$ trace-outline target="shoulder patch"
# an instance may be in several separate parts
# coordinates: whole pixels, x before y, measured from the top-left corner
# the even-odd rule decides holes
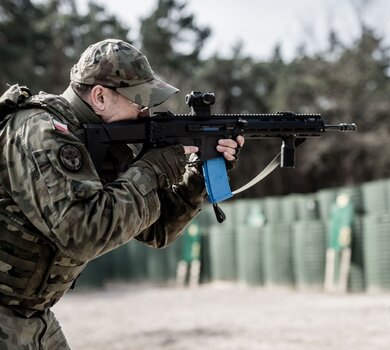
[[[81,151],[75,146],[70,144],[65,144],[60,148],[59,153],[59,158],[62,165],[67,169],[74,172],[79,171],[81,168],[83,163],[83,159]]]

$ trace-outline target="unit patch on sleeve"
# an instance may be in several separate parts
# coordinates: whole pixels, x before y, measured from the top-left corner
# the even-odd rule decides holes
[[[65,168],[71,171],[75,172],[80,170],[82,166],[83,162],[83,160],[81,152],[76,146],[70,144],[66,144],[61,147],[59,151],[59,157],[61,162]]]

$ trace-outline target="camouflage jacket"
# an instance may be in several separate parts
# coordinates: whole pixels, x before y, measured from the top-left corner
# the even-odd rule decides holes
[[[7,234],[0,238],[1,247],[6,247],[5,252],[0,252],[0,301],[8,305],[14,305],[26,314],[35,310],[43,310],[54,304],[66,291],[88,261],[116,248],[133,238],[137,239],[153,247],[163,247],[177,238],[184,228],[201,209],[205,194],[203,179],[195,170],[187,169],[182,183],[167,191],[158,190],[155,174],[143,163],[135,162],[115,180],[103,184],[96,171],[86,148],[74,134],[83,122],[101,121],[69,88],[62,97],[43,93],[29,98],[23,108],[5,118],[0,125],[1,160],[0,177],[0,224]]]

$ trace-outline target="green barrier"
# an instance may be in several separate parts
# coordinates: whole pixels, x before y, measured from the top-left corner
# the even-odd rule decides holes
[[[352,244],[351,246],[352,250],[350,272],[349,278],[348,289],[352,292],[362,292],[365,290],[364,271],[364,265],[363,242],[363,218],[360,216],[356,216],[354,220],[352,227]]]
[[[280,197],[268,197],[263,200],[264,204],[264,210],[265,218],[267,223],[275,223],[280,222],[280,221],[283,216],[281,202],[282,204],[282,201]]]
[[[319,216],[318,211],[318,205],[315,194],[304,194],[302,195],[296,195],[297,208],[298,212],[297,217],[298,215],[298,220],[302,221],[306,221],[317,220]]]
[[[180,249],[181,245],[178,243],[181,241],[176,241],[176,242],[163,249],[159,249],[147,248],[147,252],[146,256],[147,260],[146,267],[147,265],[147,276],[149,281],[157,283],[162,283],[172,281],[176,279],[176,273],[177,265],[180,259]]]
[[[147,251],[152,248],[146,246],[140,242],[133,238],[126,246],[128,253],[128,262],[126,263],[122,261],[130,271],[131,275],[131,280],[137,282],[142,282],[148,280],[147,269]]]
[[[210,248],[209,227],[217,222],[213,208],[211,204],[205,203],[203,206],[202,210],[196,218],[191,222],[199,226],[201,237],[200,241],[201,247],[201,254],[200,258],[201,262],[200,279],[200,283],[206,283],[211,281],[211,267],[210,252]]]
[[[390,214],[382,214],[380,215],[373,215],[365,216],[363,222],[364,236],[363,240],[364,246],[364,259],[365,265],[366,287],[368,291],[386,291],[390,290]]]
[[[133,266],[130,263],[130,254],[128,246],[129,243],[121,246],[106,255],[103,256],[102,259],[106,259],[106,268],[108,272],[107,279],[111,281],[127,281],[131,279],[133,270]]]
[[[293,224],[293,251],[294,273],[296,285],[299,289],[306,289],[311,288],[322,289],[324,281],[325,266],[326,238],[326,225],[321,221],[301,221]]]
[[[206,282],[213,280],[239,280],[249,284],[262,284],[289,285],[293,284],[295,271],[298,286],[319,283],[316,279],[317,274],[306,271],[308,267],[302,262],[303,257],[297,250],[309,254],[308,249],[303,246],[305,241],[305,231],[296,232],[306,221],[329,220],[331,208],[339,193],[346,193],[350,198],[358,215],[365,210],[368,214],[363,223],[361,218],[354,222],[349,287],[350,291],[361,291],[365,289],[388,289],[387,268],[390,264],[388,240],[389,231],[385,217],[372,214],[390,212],[390,180],[378,180],[355,187],[325,189],[313,194],[294,194],[283,197],[269,197],[261,199],[230,200],[219,204],[228,219],[222,224],[217,223],[212,205],[205,203],[203,210],[194,221],[202,230],[201,281]],[[174,279],[181,250],[181,238],[165,249],[159,250],[147,247],[135,240],[89,263],[78,281],[78,285],[101,287],[106,281],[118,280],[138,282],[148,280],[161,283]],[[294,236],[288,229],[288,223],[296,223],[298,228],[294,228]],[[258,273],[258,268],[263,260],[263,275]],[[257,248],[262,245],[263,255],[257,255]],[[320,267],[311,266],[320,271]]]
[[[264,282],[264,259],[263,255],[264,245],[264,228],[254,227],[242,226],[237,228],[237,276],[239,281],[251,285],[262,285]]]
[[[293,194],[281,198],[281,214],[282,214],[278,221],[281,222],[294,222],[298,220],[299,218],[298,203],[298,199],[299,195]]]
[[[107,260],[107,256],[102,256],[88,263],[86,267],[82,272],[76,282],[77,288],[81,287],[82,288],[100,288],[104,287],[105,282],[109,279],[109,272],[106,264]]]
[[[294,282],[292,260],[292,237],[290,224],[278,223],[280,224],[269,224],[264,227],[265,232],[264,241],[264,260],[265,284],[268,286],[291,286]]]
[[[207,283],[211,281],[212,280],[211,269],[211,261],[210,242],[210,238],[209,234],[207,229],[207,231],[203,231],[201,237],[201,262],[200,279],[200,283]]]
[[[390,179],[386,179],[388,180],[385,180],[387,189],[387,209],[390,210]]]
[[[245,226],[256,226],[256,227],[264,225],[266,219],[265,215],[264,202],[258,199],[241,199],[233,202],[233,206],[234,224],[237,227],[244,225]]]
[[[317,202],[318,204],[318,208],[319,218],[324,221],[326,221],[330,218],[332,205],[335,203],[338,191],[338,189],[336,188],[330,188],[332,189],[327,189],[321,190],[316,193]]]
[[[237,276],[236,265],[236,256],[235,247],[236,241],[232,225],[220,224],[216,224],[210,227],[210,251],[211,273],[212,280],[217,281],[235,281]]]
[[[201,211],[195,219],[197,224],[201,227],[203,228],[207,228],[217,222],[216,219],[214,211],[212,205],[206,202],[203,206]]]
[[[361,186],[362,193],[365,212],[369,215],[389,211],[389,201],[390,203],[389,194],[389,180],[378,180],[376,181],[366,183]]]

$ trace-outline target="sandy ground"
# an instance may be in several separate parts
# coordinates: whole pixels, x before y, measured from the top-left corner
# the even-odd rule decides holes
[[[272,290],[261,288],[252,288],[226,284],[222,285],[204,285],[195,289],[180,289],[172,287],[142,286],[138,285],[123,286],[110,286],[103,290],[93,291],[76,291],[66,295],[53,309],[73,350],[123,350],[155,350],[159,349],[180,350],[206,349],[219,350],[257,350],[336,349],[371,350],[390,349],[390,294],[372,295],[368,294],[328,295],[318,292],[300,292],[289,290]]]

